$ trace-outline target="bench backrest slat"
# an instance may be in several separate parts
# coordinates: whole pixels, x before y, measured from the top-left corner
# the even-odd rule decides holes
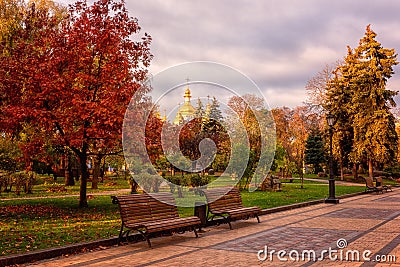
[[[366,182],[366,186],[371,188],[375,187],[374,186],[372,178],[368,177],[362,177],[365,181]]]
[[[151,221],[175,218],[179,217],[175,203],[175,199],[171,193],[151,193],[149,194],[136,194],[117,196],[115,197],[118,202],[120,210],[121,218],[124,224],[139,224]]]
[[[175,200],[172,193],[168,192],[164,192],[166,193],[153,193],[149,194],[155,201],[151,202],[150,209],[151,207],[151,213],[153,218],[162,219],[166,219],[179,217],[176,205]]]
[[[232,188],[223,187],[219,188],[216,188],[204,190],[204,191],[210,211],[216,210],[231,209],[241,208],[244,207],[242,203],[242,201],[239,190],[236,187]]]

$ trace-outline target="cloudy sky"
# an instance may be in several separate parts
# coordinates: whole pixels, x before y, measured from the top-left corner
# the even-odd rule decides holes
[[[306,99],[305,86],[308,80],[326,66],[346,56],[347,46],[356,47],[360,38],[364,35],[366,26],[370,23],[374,31],[378,34],[377,39],[385,47],[400,51],[400,0],[338,0],[334,1],[310,0],[297,1],[293,0],[205,0],[201,1],[187,0],[150,0],[142,1],[126,0],[131,16],[137,17],[143,33],[148,32],[153,38],[151,50],[154,57],[150,71],[154,75],[167,68],[181,63],[193,61],[209,61],[221,63],[237,69],[252,79],[262,91],[271,107],[284,106],[294,107],[303,103]],[[389,89],[400,90],[400,66],[395,66],[396,73],[389,82]],[[69,0],[58,0],[66,4],[74,2]]]

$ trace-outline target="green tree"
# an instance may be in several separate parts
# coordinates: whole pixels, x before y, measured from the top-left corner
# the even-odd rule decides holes
[[[284,168],[285,166],[285,159],[287,159],[287,153],[285,149],[280,142],[277,142],[274,157],[273,164],[272,162],[271,169],[272,171],[276,171],[280,169],[278,168]]]
[[[11,134],[1,133],[0,136],[0,170],[12,172],[14,172],[19,168],[21,167],[21,163],[18,160],[18,158],[22,158],[22,153],[18,147],[18,145],[17,140],[10,135]]]
[[[317,174],[317,173],[322,171],[322,168],[320,164],[325,162],[325,147],[323,139],[321,134],[318,129],[311,132],[306,141],[305,150],[305,163],[307,164],[311,164],[313,165],[314,173]]]
[[[250,180],[254,174],[259,175],[257,169],[260,162],[273,161],[273,159],[261,158],[263,146],[268,147],[268,149],[275,150],[275,141],[273,147],[269,147],[270,143],[267,136],[262,136],[260,127],[263,125],[271,125],[272,116],[270,116],[270,112],[266,109],[265,103],[262,98],[251,94],[247,94],[241,97],[236,96],[231,97],[228,102],[229,109],[227,111],[227,118],[226,123],[229,124],[232,129],[236,129],[234,135],[245,137],[248,141],[248,144],[235,144],[232,150],[236,148],[239,153],[241,160],[247,159],[246,169],[243,173],[244,183],[244,187],[249,186]],[[246,155],[243,151],[242,146],[250,148]],[[275,140],[273,135],[270,140]],[[237,169],[242,166],[239,164]],[[264,153],[264,156],[269,153]]]
[[[210,112],[209,119],[213,119],[219,122],[223,119],[223,117],[218,100],[217,100],[214,96],[210,106]]]
[[[198,97],[197,104],[194,115],[196,119],[197,118],[202,117],[205,115],[204,107],[200,99],[200,97],[199,99]]]
[[[353,149],[353,143],[354,135],[353,128],[349,106],[352,100],[352,96],[351,91],[342,75],[344,65],[340,65],[335,70],[331,79],[328,83],[327,98],[323,104],[324,109],[333,115],[336,121],[334,126],[333,145],[333,157],[340,163],[341,179],[344,180],[344,165],[350,161],[350,154]],[[354,175],[357,179],[357,163],[353,164]],[[325,120],[325,127],[328,128],[328,127]]]
[[[395,119],[390,109],[395,106],[394,97],[397,92],[386,89],[386,85],[389,78],[394,74],[393,67],[399,63],[396,60],[397,55],[394,49],[383,48],[381,44],[376,39],[377,34],[371,30],[370,24],[368,25],[364,36],[360,41],[358,47],[354,49],[348,48],[348,52],[344,64],[339,67],[331,84],[331,92],[329,93],[327,106],[329,111],[334,114],[341,123],[338,127],[344,127],[349,134],[353,134],[353,143],[351,157],[352,163],[359,163],[367,160],[369,169],[369,176],[373,177],[373,169],[374,163],[383,164],[392,161],[395,157],[397,146],[397,135],[395,129]],[[351,124],[343,123],[345,121]]]

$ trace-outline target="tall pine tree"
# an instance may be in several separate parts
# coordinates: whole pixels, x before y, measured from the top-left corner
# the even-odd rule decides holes
[[[393,160],[396,152],[398,138],[395,129],[395,119],[390,109],[395,106],[394,96],[398,93],[386,88],[387,81],[394,74],[393,67],[399,63],[396,60],[397,55],[394,49],[383,48],[381,44],[375,39],[377,34],[371,30],[370,25],[368,25],[364,37],[360,40],[359,45],[355,50],[348,48],[348,52],[343,65],[339,67],[338,72],[339,74],[332,80],[331,91],[329,95],[328,107],[331,112],[338,116],[339,120],[347,121],[347,126],[351,125],[351,131],[353,135],[353,144],[351,156],[352,162],[357,163],[364,161],[368,161],[369,171],[369,176],[373,177],[373,169],[374,163],[386,163]]]
[[[205,114],[204,107],[200,99],[201,98],[198,98],[197,103],[197,105],[194,113],[194,117],[196,118],[200,118],[204,116]]]
[[[210,116],[209,114],[210,119],[213,119],[219,122],[223,119],[222,113],[220,109],[220,106],[218,101],[214,96],[213,99],[211,103],[210,110]]]
[[[346,80],[342,75],[347,66],[345,65],[341,65],[336,68],[331,79],[328,83],[327,88],[327,102],[322,106],[327,110],[335,117],[336,121],[334,126],[333,145],[333,156],[336,158],[340,165],[341,180],[344,180],[344,169],[350,160],[350,154],[353,148],[353,140],[354,136],[352,122],[350,118],[350,109],[348,106],[352,104],[351,91]],[[356,179],[357,177],[357,164],[354,164],[354,173]]]
[[[314,130],[308,137],[306,141],[305,150],[305,163],[308,164],[312,164],[314,168],[314,173],[317,174],[317,173],[322,171],[322,166],[321,168],[320,164],[325,162],[325,145],[321,134],[318,130]]]
[[[354,144],[353,155],[357,161],[364,157],[368,160],[369,172],[371,178],[373,175],[373,162],[384,163],[393,160],[397,146],[397,134],[395,130],[395,119],[389,108],[396,106],[393,97],[398,93],[387,89],[386,88],[387,81],[394,73],[393,66],[397,64],[395,50],[383,48],[381,44],[375,40],[376,35],[368,25],[365,35],[360,41],[359,45],[354,52],[356,61],[350,62],[351,71],[354,71],[354,78],[356,78],[349,86],[354,87],[352,101],[353,99],[353,108],[351,113],[353,114]]]

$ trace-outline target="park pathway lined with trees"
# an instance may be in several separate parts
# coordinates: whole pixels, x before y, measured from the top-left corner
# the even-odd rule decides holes
[[[67,8],[50,1],[26,2],[14,0],[4,0],[1,5],[4,26],[0,33],[0,76],[2,83],[0,90],[1,101],[0,170],[10,175],[18,170],[45,172],[62,163],[66,186],[73,185],[75,177],[80,183],[79,207],[87,207],[87,185],[93,170],[92,188],[96,189],[101,168],[106,168],[106,159],[119,171],[127,169],[122,146],[122,126],[126,109],[131,98],[149,77],[148,69],[152,56],[150,52],[151,37],[146,33],[140,34],[140,26],[135,18],[130,17],[123,1],[113,0],[100,0],[90,5],[83,1],[78,1]],[[359,169],[367,169],[371,177],[374,170],[384,171],[394,178],[400,175],[396,122],[393,112],[395,91],[385,87],[394,73],[392,68],[398,63],[395,50],[384,48],[376,39],[377,35],[369,24],[357,48],[351,49],[343,61],[325,70],[309,81],[306,87],[312,99],[303,106],[293,108],[279,107],[269,110],[262,98],[249,94],[230,97],[227,104],[231,109],[231,113],[221,110],[216,96],[211,99],[209,119],[203,116],[178,127],[152,113],[146,123],[146,151],[153,166],[145,166],[140,160],[131,163],[140,167],[132,180],[132,189],[139,189],[136,180],[139,176],[146,180],[146,189],[158,191],[159,173],[175,172],[188,166],[173,166],[167,159],[161,146],[161,129],[166,128],[167,139],[179,136],[179,144],[184,156],[178,163],[196,159],[200,156],[199,143],[207,137],[215,142],[217,150],[214,161],[207,167],[220,172],[227,171],[234,177],[240,169],[246,169],[238,179],[245,182],[244,188],[255,174],[260,161],[268,161],[262,157],[260,145],[271,140],[271,152],[275,151],[271,171],[276,173],[283,169],[286,174],[303,176],[305,169],[317,173],[321,171],[327,172],[327,125],[324,119],[328,113],[335,116],[333,143],[334,166],[339,167],[342,178],[351,171],[356,181]],[[235,115],[239,118],[233,128],[243,125],[248,138],[249,147],[231,143],[225,127],[216,118],[231,124]],[[151,89],[144,86],[144,95],[137,95],[131,104],[134,108],[133,121],[125,123],[136,125],[135,116],[139,116],[153,104],[146,95]],[[274,136],[260,137],[258,115],[269,113],[266,123],[276,130],[276,148]],[[229,158],[233,151],[248,158],[247,165],[240,161],[242,156]],[[194,112],[199,116],[207,110],[200,104]],[[185,186],[186,181],[174,180],[174,184]]]
[[[381,259],[381,266],[391,266],[397,263],[400,258],[400,212],[399,205],[400,201],[399,188],[392,192],[381,194],[371,194],[358,196],[341,200],[341,205],[333,205],[321,204],[264,215],[260,217],[261,223],[254,220],[234,222],[234,230],[229,230],[225,225],[205,228],[198,238],[194,238],[192,233],[152,239],[153,249],[148,249],[145,242],[136,243],[50,260],[36,263],[41,266],[128,266],[251,266],[288,266],[318,266],[371,266]],[[300,254],[296,261],[296,253],[291,254],[294,260],[289,259],[289,252],[295,250]],[[280,255],[284,260],[280,261],[277,254],[281,250],[287,251],[285,255]],[[331,255],[334,260],[330,260],[328,252],[322,253],[322,250],[333,251]],[[307,253],[304,260],[301,259],[303,250]],[[312,254],[308,254],[311,250],[315,252],[315,261]]]

